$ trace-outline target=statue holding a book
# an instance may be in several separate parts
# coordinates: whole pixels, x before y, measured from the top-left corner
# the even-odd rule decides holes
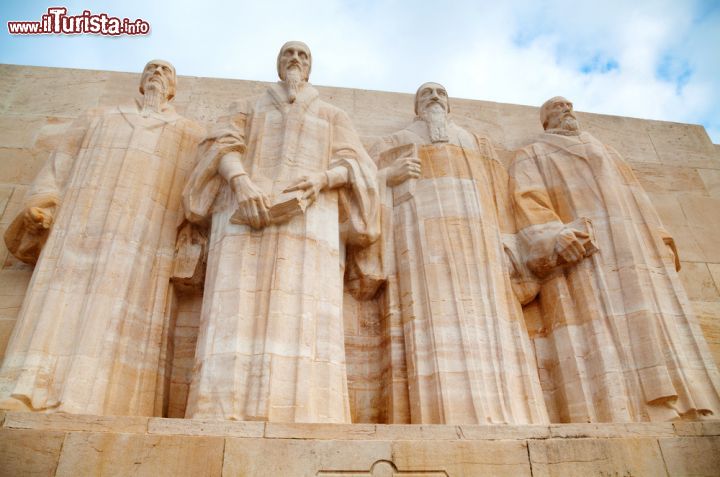
[[[347,250],[367,246],[379,236],[376,167],[364,149],[346,113],[320,100],[318,92],[308,81],[311,65],[310,49],[302,42],[287,42],[282,48],[276,61],[281,82],[269,86],[262,95],[232,105],[228,115],[220,120],[201,146],[201,157],[184,191],[184,202],[188,220],[210,226],[210,242],[203,308],[196,355],[195,371],[187,405],[186,417],[293,422],[350,422],[342,315],[344,270]]]
[[[541,368],[549,370],[545,385],[553,391],[548,410],[553,422],[617,422],[697,419],[716,414],[720,409],[720,378],[678,275],[679,261],[675,244],[628,163],[614,150],[580,128],[570,101],[556,96],[543,104],[540,113],[544,133],[532,144],[519,150],[510,168],[510,191],[525,262],[540,282],[539,303],[543,321],[543,334],[535,338]]]
[[[421,424],[536,424],[548,422],[533,351],[525,326],[520,301],[513,290],[503,236],[512,234],[506,199],[507,176],[488,138],[470,133],[451,121],[449,98],[444,87],[436,83],[425,83],[419,87],[415,99],[415,120],[407,127],[382,139],[372,148],[378,164],[383,201],[382,208],[384,269],[388,276],[383,298],[388,319],[403,330],[411,422]],[[392,402],[399,402],[404,394],[399,391]]]

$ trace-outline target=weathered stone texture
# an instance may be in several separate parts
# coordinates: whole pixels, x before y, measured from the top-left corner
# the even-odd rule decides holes
[[[45,430],[19,430],[3,428],[0,432],[0,477],[12,477],[24,475],[54,476],[65,433]]]
[[[720,471],[720,437],[707,437],[703,438],[693,437],[686,437],[682,438],[673,438],[659,439],[659,443],[666,466],[669,475],[717,476]]]
[[[368,471],[375,461],[383,459],[389,461],[392,457],[391,443],[382,441],[364,441],[360,443],[344,440],[323,440],[319,441],[291,439],[237,439],[227,438],[225,447],[223,473],[224,477],[243,475],[249,477],[280,476],[282,475],[304,477],[316,476],[321,471]]]
[[[392,443],[392,458],[398,469],[404,471],[426,472],[431,471],[443,471],[452,476],[463,476],[467,477],[484,475],[501,476],[533,476],[528,459],[527,443],[523,441],[500,441],[435,442],[397,441]]]
[[[122,433],[132,432],[143,433],[148,430],[148,417],[111,416],[101,416],[57,413],[51,414],[23,412],[7,412],[2,427],[16,429],[43,429],[55,431],[109,432]]]
[[[534,477],[580,475],[616,476],[667,476],[657,440],[644,438],[634,439],[601,439],[589,438],[585,439],[539,441],[529,441],[530,457]]]
[[[682,422],[671,424],[646,423],[531,426],[443,426],[294,424],[166,419],[131,419],[119,417],[69,416],[8,412],[0,433],[0,476],[40,475],[55,476],[95,475],[112,476],[192,475],[267,477],[271,476],[384,477],[393,475],[402,477],[591,475],[604,476],[655,476],[716,475],[720,464],[720,421]]]
[[[178,476],[194,476],[199,475],[214,477],[222,475],[224,439],[220,437],[205,437],[166,435],[162,436],[152,435],[111,433],[70,433],[66,439],[55,476],[99,475],[108,476],[124,476],[128,475],[149,476],[169,475]]]
[[[582,113],[577,114],[585,130],[614,147],[626,158],[650,196],[669,232],[675,237],[683,267],[680,273],[716,362],[720,359],[720,213],[720,146],[713,145],[701,126]],[[4,230],[18,212],[28,185],[72,120],[89,108],[116,105],[137,89],[138,74],[0,65],[0,232]],[[406,387],[403,377],[390,373],[391,363],[397,370],[402,363],[393,363],[389,348],[399,343],[380,339],[383,334],[397,338],[402,334],[373,308],[355,306],[346,296],[345,317],[349,388],[353,420],[365,422],[393,422],[386,410],[393,386]],[[500,159],[507,165],[514,150],[531,142],[541,131],[536,107],[452,99],[452,112],[456,122],[467,130],[488,136],[497,147]],[[321,98],[347,112],[366,145],[370,146],[376,138],[404,127],[412,119],[413,95],[320,86]],[[225,113],[231,101],[261,93],[267,84],[259,82],[205,78],[180,77],[175,104],[179,113],[200,121],[210,121]],[[181,418],[184,414],[199,319],[199,299],[193,298],[179,304],[174,333],[174,358],[170,381],[169,416]],[[5,348],[32,272],[31,268],[8,254],[4,244],[0,245],[0,358]]]

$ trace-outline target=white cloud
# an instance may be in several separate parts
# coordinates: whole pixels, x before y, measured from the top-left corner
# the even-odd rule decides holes
[[[323,0],[258,2],[254,1],[196,1],[154,2],[132,0],[121,3],[106,1],[82,2],[74,0],[66,4],[73,14],[85,9],[133,18],[141,17],[151,22],[153,34],[146,38],[20,38],[0,37],[0,61],[58,66],[137,71],[148,57],[163,57],[172,60],[181,74],[263,80],[275,80],[275,57],[280,44],[289,39],[305,40],[314,51],[313,80],[317,84],[410,92],[427,79],[443,82],[453,96],[535,105],[556,94],[566,95],[583,111],[704,124],[714,141],[720,143],[720,57],[715,50],[720,42],[720,6],[713,2],[660,0],[627,2],[618,0],[565,2],[560,0],[499,2],[361,1]],[[29,20],[37,18],[47,6],[28,3],[13,5],[7,12],[19,13]]]

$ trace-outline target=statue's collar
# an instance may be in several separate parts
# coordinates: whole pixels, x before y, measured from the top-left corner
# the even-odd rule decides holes
[[[173,122],[181,118],[172,105],[166,103],[161,112],[151,111],[145,112],[147,117],[156,119],[168,123]],[[118,110],[126,116],[133,115],[144,116],[143,107],[143,103],[140,98],[136,98],[134,104],[118,106]]]
[[[552,134],[564,136],[578,136],[582,133],[581,132],[578,128],[578,130],[569,130],[558,128],[554,129],[549,129],[544,131],[548,134]]]
[[[296,99],[292,104],[308,104],[315,100],[319,96],[319,92],[309,83],[305,83],[303,87],[298,91]],[[287,90],[283,82],[278,82],[278,83],[270,85],[269,92],[278,105],[287,106],[291,104],[288,98]]]

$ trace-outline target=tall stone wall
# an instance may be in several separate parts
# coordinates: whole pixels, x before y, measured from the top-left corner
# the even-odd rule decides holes
[[[682,262],[681,278],[698,316],[716,361],[720,362],[720,183],[720,146],[714,146],[701,126],[583,113],[577,113],[583,127],[604,142],[614,147],[629,161],[657,208],[666,227],[675,238]],[[89,108],[112,106],[129,99],[137,89],[140,75],[126,73],[0,65],[0,233],[4,230],[20,209],[25,191],[71,121]],[[354,422],[394,422],[384,406],[390,385],[396,384],[388,373],[391,367],[384,352],[400,334],[388,329],[375,302],[358,303],[347,295],[345,306],[346,347]],[[450,108],[456,122],[469,130],[487,135],[495,142],[501,160],[507,164],[512,157],[512,151],[530,142],[541,131],[537,108],[480,101],[452,99]],[[320,87],[322,98],[347,111],[368,146],[375,138],[405,126],[413,117],[413,95],[326,87]],[[258,82],[180,76],[175,104],[180,113],[200,121],[210,121],[219,116],[232,101],[262,92],[265,84]],[[178,300],[174,316],[168,411],[169,417],[183,417],[192,364],[199,317],[200,295],[185,295]],[[0,358],[5,349],[33,269],[12,257],[0,242]],[[530,307],[526,309],[529,331],[536,334],[541,328]],[[417,78],[419,84],[433,78]]]

